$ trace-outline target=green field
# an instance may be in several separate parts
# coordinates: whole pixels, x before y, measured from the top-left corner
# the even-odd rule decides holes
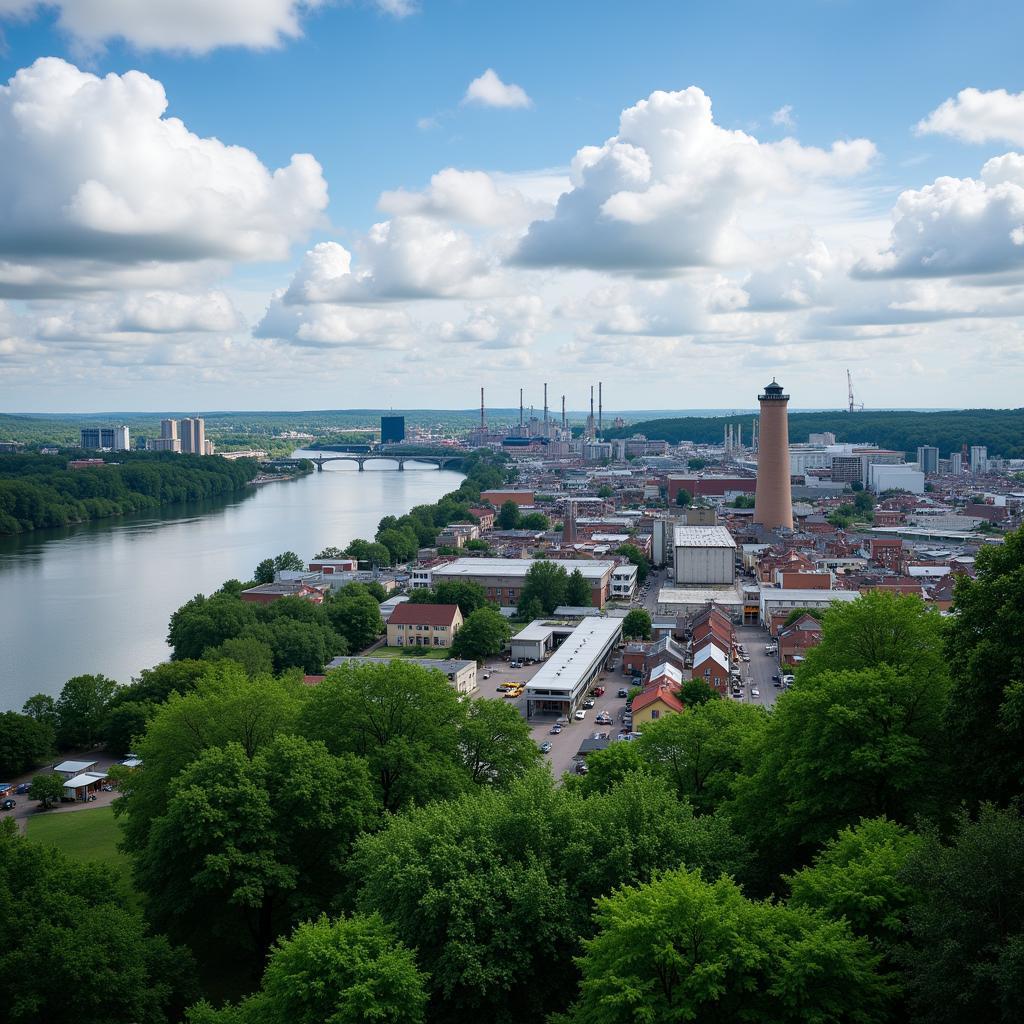
[[[384,647],[374,649],[370,657],[395,658],[404,658],[414,660],[443,660],[453,657],[449,648],[401,647]]]
[[[28,819],[27,836],[30,840],[55,847],[76,860],[102,862],[115,870],[123,882],[132,902],[138,900],[131,885],[130,862],[128,857],[117,848],[121,829],[113,814],[113,809],[110,805],[93,809],[63,813],[43,812]]]

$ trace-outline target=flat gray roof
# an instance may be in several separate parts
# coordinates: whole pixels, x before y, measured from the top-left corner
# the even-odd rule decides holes
[[[340,656],[331,660],[325,667],[326,672],[341,667],[347,664],[390,664],[398,662],[412,663],[420,667],[437,669],[445,673],[456,673],[476,663],[468,660],[447,660],[427,658],[410,659],[364,656]]]
[[[674,547],[707,547],[735,549],[736,545],[732,536],[724,526],[702,526],[676,525],[674,533]]]
[[[607,647],[621,632],[623,620],[614,618],[585,618],[581,622],[527,684],[527,693],[539,689],[552,692],[561,691],[570,697],[579,683],[591,670],[596,662],[602,658]]]

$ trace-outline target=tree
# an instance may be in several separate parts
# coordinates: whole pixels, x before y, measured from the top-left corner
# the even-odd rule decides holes
[[[152,823],[166,813],[168,800],[174,790],[174,779],[190,764],[198,759],[205,750],[238,742],[251,759],[279,734],[293,732],[301,703],[308,697],[308,689],[295,680],[266,677],[248,678],[240,666],[227,661],[207,666],[206,674],[188,694],[171,693],[165,704],[157,708],[136,748],[145,765],[144,771],[115,769],[123,796],[115,803],[115,814],[123,817],[126,847],[136,854],[146,847]]]
[[[19,979],[4,992],[2,1018],[11,1024],[74,1021],[78,1024],[159,1024],[180,1019],[184,1006],[194,998],[194,966],[185,952],[169,945],[165,938],[149,934],[138,909],[125,896],[115,871],[96,862],[74,860],[55,849],[20,837],[13,820],[0,821],[0,957],[0,972],[6,979]],[[103,954],[64,983],[54,983],[75,952],[102,950]]]
[[[588,796],[607,793],[613,790],[628,776],[636,772],[651,772],[651,767],[642,756],[635,742],[616,742],[604,749],[590,754],[587,759],[587,774],[582,776],[565,776],[565,784],[570,785],[583,795]]]
[[[854,493],[854,508],[861,514],[872,512],[875,505],[874,496],[868,491],[862,490]]]
[[[705,882],[697,871],[672,870],[646,885],[622,888],[596,902],[597,936],[584,942],[584,954],[579,961],[582,977],[579,999],[568,1016],[574,1024],[604,1024],[641,1020],[654,1024],[670,1024],[690,1020],[769,1020],[783,1024],[791,1022],[855,1020],[864,1024],[885,1020],[890,992],[886,981],[875,972],[878,959],[865,940],[852,936],[847,924],[777,904],[749,901],[730,878]]]
[[[942,1024],[964,1021],[987,1021],[1010,1024],[1024,1016],[1024,988],[1021,984],[1022,956],[1024,949],[1024,823],[1016,810],[983,805],[975,822],[962,815],[950,842],[944,844],[935,828],[927,828],[922,845],[910,855],[904,882],[921,894],[909,912],[909,940],[898,956],[904,968],[914,1021]]]
[[[153,714],[155,706],[151,702],[121,701],[111,706],[104,720],[102,735],[104,745],[109,752],[122,757],[132,750],[135,739],[143,734],[149,719]]]
[[[709,702],[722,699],[722,695],[705,681],[699,678],[685,680],[677,694],[686,707],[694,708]]]
[[[341,559],[347,556],[342,549],[335,546],[327,546],[315,555],[315,560],[328,559]]]
[[[255,568],[253,575],[253,579],[255,583],[261,585],[274,582],[274,562],[272,558],[267,558],[260,561]]]
[[[222,659],[228,659],[242,666],[250,677],[271,674],[274,669],[274,653],[269,643],[252,636],[241,635],[226,639],[219,646],[206,649],[203,655],[204,661],[214,661]]]
[[[697,457],[688,459],[688,468],[691,470],[699,470],[705,468],[708,464],[706,459]]]
[[[623,620],[622,629],[624,637],[647,640],[651,638],[652,622],[650,614],[644,609],[632,609]]]
[[[689,506],[692,501],[692,495],[685,489],[681,488],[677,493],[675,500],[676,505],[684,508]]]
[[[874,589],[863,594],[856,601],[830,606],[822,622],[822,642],[808,652],[800,671],[801,682],[824,672],[871,669],[888,666],[900,673],[941,682],[947,680],[944,620],[915,595],[900,595]]]
[[[731,507],[738,509],[750,509],[755,507],[755,498],[751,495],[740,494],[730,504]]]
[[[751,748],[759,748],[769,719],[761,708],[728,701],[710,701],[688,709],[681,715],[670,715],[644,725],[635,744],[644,762],[669,781],[680,798],[690,800],[699,814],[714,811],[731,795],[733,786],[743,771],[746,752]]]
[[[26,700],[22,709],[22,713],[40,722],[48,724],[55,732],[59,724],[59,720],[54,699],[50,694],[40,693],[34,695]]]
[[[276,573],[284,571],[303,571],[306,566],[302,559],[294,552],[289,550],[281,553],[271,559],[265,559],[258,564],[254,573],[254,580],[259,584],[270,583],[274,581]]]
[[[1001,545],[984,546],[977,554],[975,579],[961,574],[954,589],[954,610],[946,650],[954,683],[946,723],[952,739],[951,748],[961,787],[973,801],[989,799],[1005,804],[1024,788],[1024,624],[1020,611],[1024,604],[1024,530],[1019,529],[1007,535]]]
[[[54,772],[38,774],[33,777],[28,792],[29,799],[41,801],[44,810],[57,804],[63,795],[64,789],[64,777]]]
[[[591,603],[591,587],[578,568],[568,574],[565,592],[565,604],[576,607],[589,607]]]
[[[52,750],[54,742],[54,730],[48,723],[13,711],[0,712],[0,776],[16,775],[45,760]]]
[[[404,563],[415,558],[419,549],[419,543],[418,538],[412,529],[389,529],[380,531],[377,535],[377,542],[385,547],[389,553],[389,564]]]
[[[824,621],[825,615],[825,610],[816,608],[814,609],[801,607],[793,609],[783,623],[783,628],[787,627],[792,624],[805,615],[809,615],[820,623]]]
[[[226,640],[240,635],[257,621],[256,607],[230,595],[214,595],[208,598],[199,594],[174,612],[171,616],[167,640],[173,651],[172,656],[173,660],[200,659],[207,649],[217,647]]]
[[[355,539],[346,547],[346,554],[357,559],[358,563],[373,567],[386,566],[391,564],[391,554],[389,550],[384,544],[377,542],[371,542],[361,539]]]
[[[945,679],[903,675],[887,665],[873,670],[826,672],[801,680],[780,698],[759,743],[746,751],[747,771],[736,779],[733,815],[739,831],[764,852],[763,864],[785,870],[801,862],[809,850],[862,818],[884,817],[910,825],[918,815],[938,812],[944,792],[945,760],[942,721],[949,686]]]
[[[522,514],[517,525],[521,529],[535,531],[547,531],[550,527],[550,520],[542,513],[536,512]]]
[[[601,484],[597,490],[597,496],[603,498],[609,498],[613,496],[614,492],[613,488],[607,484]]]
[[[855,932],[870,939],[878,950],[888,956],[903,938],[908,912],[921,896],[909,882],[906,871],[909,860],[921,846],[922,838],[904,827],[885,818],[862,819],[857,825],[841,830],[817,855],[811,865],[786,878],[790,891],[789,904],[818,911],[833,919],[845,918]]]
[[[617,549],[617,554],[624,556],[633,564],[637,566],[637,577],[638,581],[641,585],[647,580],[650,570],[650,562],[641,550],[635,544],[624,544]]]
[[[380,807],[391,812],[408,804],[441,799],[462,792],[469,785],[459,747],[459,728],[465,716],[464,706],[442,673],[394,658],[388,665],[347,665],[334,671],[310,694],[301,713],[300,730],[307,738],[322,740],[333,754],[353,753],[367,762]]]
[[[343,890],[342,869],[350,844],[373,815],[373,800],[366,765],[351,755],[331,756],[323,745],[297,736],[278,735],[251,758],[238,742],[207,749],[177,776],[164,813],[154,821],[137,863],[136,880],[147,896],[147,911],[162,928],[192,946],[205,960],[222,958],[225,948],[247,955],[257,977],[272,942]]]
[[[453,656],[477,661],[481,665],[486,658],[501,653],[511,634],[511,629],[507,620],[497,609],[489,606],[478,609],[470,614],[452,641],[451,650]]]
[[[378,915],[355,915],[331,921],[324,916],[301,924],[291,936],[280,940],[270,955],[260,991],[237,1006],[217,1011],[204,1002],[191,1010],[188,1017],[189,1024],[363,1024],[421,1024],[426,1004],[425,977],[418,971],[414,955]]]
[[[336,631],[346,639],[349,650],[358,652],[369,646],[379,638],[384,628],[379,603],[364,587],[357,583],[353,583],[341,588],[326,605],[326,615]]]
[[[438,582],[433,592],[435,602],[441,604],[457,604],[464,619],[468,618],[473,612],[490,605],[483,587],[475,582],[458,580],[443,580]]]
[[[520,513],[519,508],[516,502],[512,500],[508,500],[502,504],[495,518],[495,525],[502,530],[510,530],[518,527],[520,519]]]
[[[459,746],[472,783],[505,786],[541,762],[542,756],[530,733],[530,728],[516,709],[509,704],[488,698],[471,701],[459,730]]]
[[[57,739],[59,745],[65,748],[74,747],[90,748],[100,742],[107,712],[118,686],[116,682],[102,675],[84,675],[73,677],[64,685],[55,705],[59,720]]]
[[[566,604],[566,594],[568,577],[565,568],[545,560],[539,560],[532,565],[526,575],[520,594],[519,606],[521,616],[523,607],[534,599],[538,602],[544,614],[552,614],[557,606]]]

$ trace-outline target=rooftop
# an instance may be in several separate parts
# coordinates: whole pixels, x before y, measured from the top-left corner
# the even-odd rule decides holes
[[[451,604],[433,604],[405,602],[396,606],[388,620],[388,625],[397,624],[423,625],[436,626],[450,626],[459,610],[457,605]]]
[[[829,602],[833,601],[848,602],[856,600],[860,595],[858,591],[850,591],[846,590],[834,591],[807,589],[762,588],[761,599],[766,602],[781,601],[792,602],[798,604],[819,604],[823,601]]]
[[[472,661],[449,659],[407,659],[380,657],[339,656],[330,661],[325,667],[327,671],[339,668],[349,664],[359,665],[366,664],[373,664],[387,665],[400,662],[406,664],[413,663],[423,668],[430,669],[436,669],[446,674],[455,674],[476,663]]]
[[[674,533],[674,547],[689,547],[706,548],[710,547],[735,549],[736,545],[732,536],[726,528],[721,526],[700,526],[676,525]]]
[[[622,620],[617,618],[585,618],[550,657],[527,685],[527,692],[538,689],[563,691],[571,695],[578,683],[605,654],[607,648],[621,634]]]
[[[465,558],[461,558],[433,569],[433,576],[460,577],[492,576],[499,577],[525,577],[531,567],[537,563],[537,559]],[[568,574],[578,569],[585,578],[600,581],[613,569],[615,563],[607,561],[560,559],[546,559],[546,563],[563,567]]]

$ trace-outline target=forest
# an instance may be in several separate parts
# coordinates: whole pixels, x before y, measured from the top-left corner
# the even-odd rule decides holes
[[[144,764],[115,770],[122,793],[115,806],[132,869],[133,899],[121,898],[107,869],[38,848],[3,821],[0,835],[0,971],[11,980],[4,1018],[13,1022],[248,1024],[676,1024],[683,1021],[843,1024],[1015,1024],[1024,1014],[1024,699],[1024,531],[978,553],[976,578],[960,577],[952,617],[939,616],[915,597],[873,592],[824,614],[823,637],[771,711],[688,687],[686,709],[643,726],[639,738],[591,755],[587,775],[553,779],[516,709],[499,700],[459,698],[442,674],[410,661],[339,668],[317,686],[242,660],[231,646],[156,667],[128,688],[149,710],[129,742]],[[103,970],[82,972],[67,986],[37,966],[83,948],[104,950]],[[95,702],[63,693],[58,708],[26,704],[25,714],[74,726]]]
[[[963,444],[987,446],[989,457],[1024,458],[1024,409],[1004,410],[975,409],[971,410],[924,412],[912,411],[863,411],[791,412],[789,416],[790,442],[806,442],[810,433],[833,432],[838,442],[867,442],[915,456],[918,446],[935,445],[944,459],[951,452],[959,452]],[[742,416],[686,417],[641,421],[605,432],[608,439],[642,434],[651,439],[666,440],[674,444],[684,440],[704,444],[722,444],[724,426],[740,423],[748,440],[754,415],[748,413]]]
[[[42,528],[62,527],[91,520],[147,511],[166,505],[225,496],[241,490],[257,475],[258,465],[250,459],[229,460],[172,453],[122,452],[103,454],[105,466],[69,471],[65,456],[0,455],[0,535],[10,535]],[[97,457],[98,452],[77,453],[83,457]]]

